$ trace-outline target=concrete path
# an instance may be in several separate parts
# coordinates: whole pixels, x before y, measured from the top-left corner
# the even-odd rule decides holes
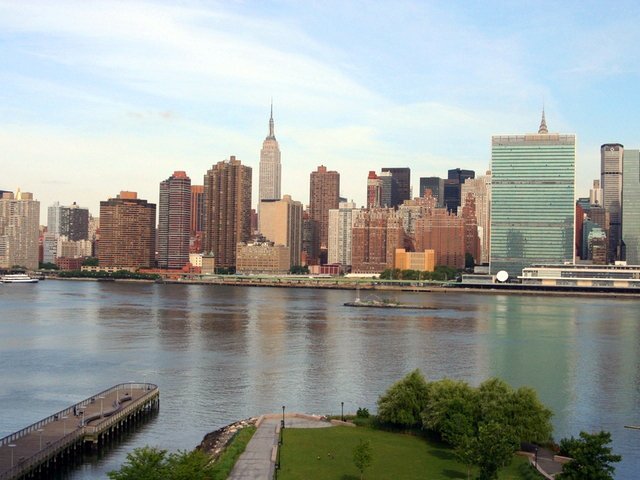
[[[264,417],[245,450],[236,463],[229,477],[230,480],[271,480],[274,475],[276,455],[280,428],[281,416],[273,415]],[[285,416],[285,428],[321,428],[334,426],[332,424],[309,416],[301,416],[294,414]]]

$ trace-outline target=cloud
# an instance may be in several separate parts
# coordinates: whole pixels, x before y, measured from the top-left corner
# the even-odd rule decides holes
[[[503,24],[483,24],[485,11],[419,2],[361,4],[317,3],[269,5],[220,2],[170,4],[166,2],[62,1],[0,2],[0,40],[4,42],[5,73],[0,74],[0,93],[11,110],[0,111],[0,149],[4,148],[12,171],[26,182],[33,178],[22,166],[29,164],[47,176],[72,172],[79,183],[90,185],[86,201],[94,204],[126,187],[157,200],[157,183],[176,169],[186,169],[197,184],[210,164],[234,154],[254,168],[254,191],[257,187],[257,163],[261,141],[265,134],[269,97],[275,98],[276,130],[283,154],[284,190],[305,203],[309,195],[305,178],[322,163],[343,173],[343,194],[363,203],[367,171],[385,166],[411,166],[415,185],[420,175],[445,175],[446,169],[458,166],[484,171],[489,163],[490,134],[535,131],[542,98],[546,101],[550,126],[571,126],[571,119],[562,117],[562,105],[540,70],[547,44],[533,52],[531,46],[539,37],[522,28],[522,12],[515,8]],[[41,183],[49,203],[61,194]],[[532,16],[547,20],[540,6]],[[539,19],[535,29],[548,25]],[[580,68],[576,60],[566,68]],[[612,49],[616,42],[603,44]]]

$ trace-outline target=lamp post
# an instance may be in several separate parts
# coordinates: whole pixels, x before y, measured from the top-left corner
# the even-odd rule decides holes
[[[14,466],[14,449],[16,446],[16,444],[9,444],[8,447],[10,448],[11,454],[11,468],[15,467]]]
[[[344,401],[341,401],[341,421],[345,422],[344,421]]]
[[[285,407],[283,404],[282,409],[283,413],[282,418],[282,424],[281,426],[283,430],[285,427]]]
[[[68,418],[68,416],[64,416],[62,417],[63,423],[63,435],[66,436],[66,421]]]
[[[37,429],[37,431],[39,434],[39,450],[42,450],[42,434],[44,430],[42,429]]]

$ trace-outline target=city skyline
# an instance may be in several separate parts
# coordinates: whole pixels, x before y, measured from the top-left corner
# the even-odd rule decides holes
[[[495,5],[437,6],[421,2],[360,7],[333,3],[318,5],[269,5],[127,2],[126,6],[111,2],[0,2],[0,27],[5,68],[0,78],[4,101],[0,114],[0,145],[5,173],[0,189],[33,191],[43,210],[56,201],[87,207],[96,216],[100,200],[114,191],[133,190],[155,202],[158,184],[168,171],[185,170],[196,185],[210,166],[233,154],[257,171],[270,97],[277,103],[278,138],[282,152],[282,192],[307,205],[308,189],[297,181],[322,163],[346,177],[341,195],[365,205],[367,171],[385,166],[411,168],[415,195],[419,177],[445,176],[447,168],[459,167],[484,172],[490,163],[490,136],[518,132],[533,132],[543,103],[553,131],[577,134],[577,194],[587,191],[593,179],[599,178],[599,146],[605,143],[620,143],[629,148],[637,148],[637,97],[632,89],[637,76],[638,6],[630,2],[617,4],[615,12],[603,3],[579,9],[572,2],[551,8],[543,3],[512,9]],[[258,178],[253,179],[253,199],[257,199]]]

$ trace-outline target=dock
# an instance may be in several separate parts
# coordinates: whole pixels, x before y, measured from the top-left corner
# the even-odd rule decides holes
[[[19,431],[0,439],[0,480],[47,478],[50,472],[54,471],[71,462],[87,448],[98,450],[106,441],[118,437],[122,431],[132,423],[142,419],[159,409],[159,390],[156,384],[128,382],[116,385],[37,422]]]

